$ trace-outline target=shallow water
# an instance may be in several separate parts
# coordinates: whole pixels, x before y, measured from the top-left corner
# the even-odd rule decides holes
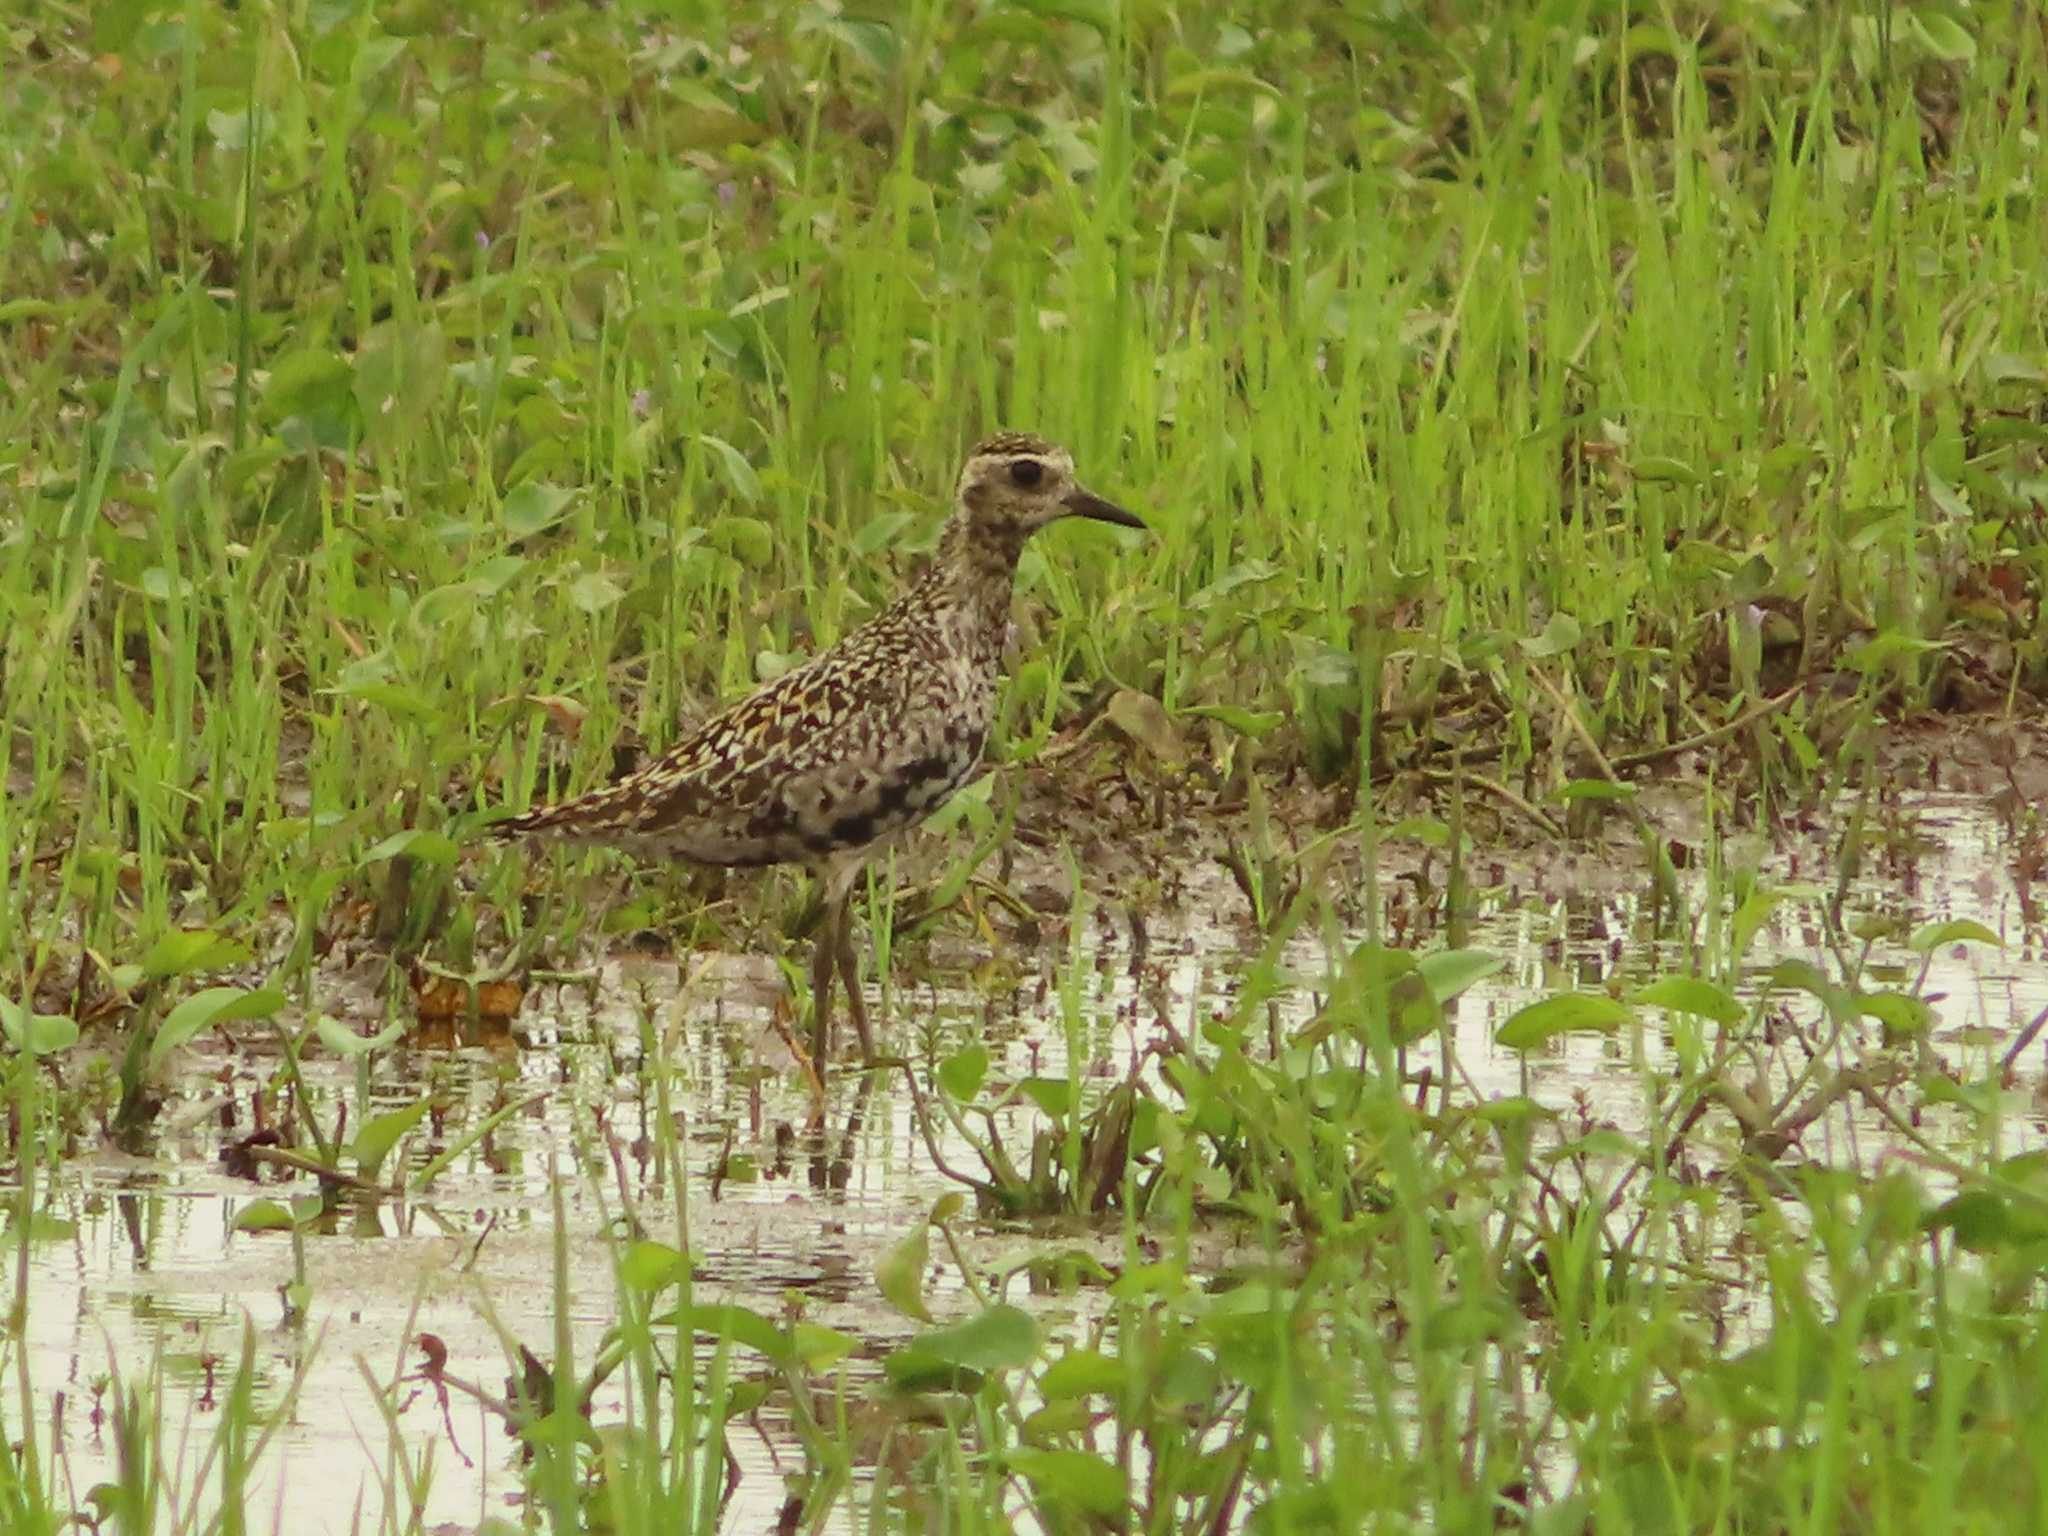
[[[29,1247],[29,1351],[44,1451],[57,1439],[76,1496],[108,1472],[112,1437],[92,1417],[111,1366],[132,1379],[160,1356],[167,1424],[203,1440],[249,1327],[259,1404],[278,1404],[305,1371],[251,1514],[288,1507],[293,1533],[349,1530],[359,1501],[375,1526],[393,1431],[434,1469],[423,1520],[464,1524],[514,1508],[517,1454],[495,1417],[457,1394],[446,1418],[431,1391],[400,1384],[388,1423],[375,1392],[417,1368],[416,1334],[446,1342],[449,1372],[500,1392],[508,1358],[498,1330],[548,1356],[554,1341],[554,1193],[562,1191],[577,1359],[587,1361],[610,1320],[614,1284],[604,1234],[629,1204],[643,1212],[650,1236],[680,1242],[661,1172],[643,1152],[652,1115],[635,1069],[645,1041],[679,1027],[681,1079],[673,1090],[689,1158],[688,1246],[699,1258],[698,1299],[737,1301],[773,1316],[794,1293],[809,1316],[883,1348],[911,1330],[877,1298],[875,1259],[954,1184],[933,1167],[898,1081],[864,1091],[850,1072],[833,1081],[826,1147],[801,1133],[812,1109],[773,1021],[774,967],[718,956],[682,986],[671,961],[610,961],[596,987],[535,988],[509,1039],[459,1050],[393,1049],[375,1063],[376,1108],[402,1107],[429,1085],[445,1099],[447,1140],[503,1103],[535,1101],[446,1173],[426,1199],[380,1207],[337,1235],[304,1238],[308,1315],[290,1317],[280,1289],[294,1277],[291,1239],[234,1230],[235,1215],[253,1198],[311,1192],[311,1180],[267,1178],[261,1188],[221,1171],[221,1147],[247,1133],[246,1108],[277,1062],[266,1050],[195,1049],[154,1158],[101,1150],[69,1161],[38,1203],[57,1223]],[[1467,942],[1509,962],[1454,1005],[1457,1063],[1485,1096],[1526,1092],[1581,1123],[1640,1130],[1645,1112],[1635,1050],[1654,1068],[1671,1059],[1654,1009],[1637,1037],[1572,1036],[1526,1060],[1492,1041],[1512,1012],[1542,994],[1643,984],[1659,966],[1687,970],[1681,939],[1651,934],[1639,858],[1605,848],[1552,859],[1539,871],[1504,860]],[[1120,1076],[1140,1049],[1160,1000],[1180,1029],[1226,1002],[1255,940],[1226,878],[1191,871],[1184,910],[1150,917],[1140,958],[1126,917],[1105,906],[1084,917],[1071,950],[1055,924],[1045,954],[1010,955],[1027,973],[993,1002],[976,985],[904,987],[890,1002],[890,1037],[901,1049],[929,1037],[940,1057],[976,1038],[990,1046],[992,1077],[1064,1074],[1070,1012],[1092,1077]],[[1930,1049],[1975,1077],[2048,1002],[2042,926],[2028,923],[1998,823],[1979,800],[1930,795],[1908,802],[1912,852],[1866,858],[1849,910],[1981,921],[2006,947],[1946,946],[1932,957],[1926,992],[1941,995]],[[767,1412],[731,1439],[743,1473],[727,1528],[771,1528],[800,1459]],[[1809,1127],[1799,1150],[1822,1161],[1869,1164],[1888,1150],[1882,1123],[1840,1106]],[[1753,982],[1786,956],[1823,961],[1815,894],[1779,906],[1750,954]],[[2012,1150],[2046,1141],[2040,1043],[2024,1057],[2002,1134]],[[1826,878],[1832,851],[1818,842],[1784,844],[1762,862],[1771,881]],[[997,1268],[1034,1247],[1029,1235],[989,1231],[975,1237],[974,1259]],[[1329,960],[1315,940],[1296,940],[1285,958],[1300,975],[1321,975]],[[934,944],[934,963],[967,971],[984,956],[951,940]],[[754,1177],[728,1175],[712,1197],[709,1173],[731,1153],[751,1154]],[[347,1068],[313,1067],[332,1104],[352,1093]],[[1880,945],[1872,965],[1905,968],[1918,958]],[[1094,1245],[1113,1258],[1114,1240],[1060,1235],[1059,1246]],[[415,1168],[440,1146],[423,1133],[410,1152]],[[1433,1045],[1411,1053],[1410,1068],[1439,1067]],[[1383,882],[1397,891],[1402,858],[1390,850]],[[600,1396],[598,1423],[622,1412]]]

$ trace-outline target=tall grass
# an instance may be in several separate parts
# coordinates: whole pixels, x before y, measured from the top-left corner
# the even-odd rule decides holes
[[[0,129],[15,191],[0,229],[8,494],[0,583],[8,604],[9,847],[79,886],[126,877],[139,926],[251,915],[391,831],[605,774],[622,732],[657,744],[769,668],[858,624],[929,545],[961,447],[996,422],[1030,423],[1075,444],[1086,472],[1150,514],[1159,536],[1109,561],[1058,538],[1030,553],[1024,593],[1042,616],[1014,687],[1009,754],[1029,754],[1113,683],[1189,707],[1279,708],[1318,773],[1351,776],[1370,655],[1392,760],[1430,751],[1433,709],[1480,702],[1508,765],[1560,735],[1535,673],[1566,687],[1598,737],[1653,743],[1709,730],[1769,689],[1849,668],[1880,699],[2002,701],[2045,678],[2036,625],[2042,294],[2031,186],[2042,38],[2023,18],[1829,14],[1467,11],[1441,27],[1351,18],[971,15],[928,6],[888,23],[808,8],[786,15],[427,16],[198,6],[85,18],[37,11]],[[16,899],[0,922],[21,971],[74,904]],[[1817,706],[1798,702],[1766,742],[1810,762]],[[536,695],[589,712],[573,744],[550,737]],[[1746,665],[1761,622],[1774,666]]]

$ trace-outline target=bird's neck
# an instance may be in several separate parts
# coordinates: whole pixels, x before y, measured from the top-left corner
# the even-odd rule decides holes
[[[993,637],[997,652],[1009,624],[1015,573],[1025,537],[1020,530],[1013,536],[983,526],[972,526],[965,517],[957,514],[943,528],[934,561],[924,580],[957,614],[965,629]]]
[[[943,527],[930,577],[961,599],[984,598],[998,603],[1006,613],[1024,540],[1023,533],[971,525],[966,518],[957,514]]]

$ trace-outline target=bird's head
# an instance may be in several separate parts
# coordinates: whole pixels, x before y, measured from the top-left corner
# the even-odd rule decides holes
[[[1064,448],[1029,433],[1001,433],[985,439],[969,453],[957,486],[957,519],[978,538],[1015,552],[1030,535],[1051,522],[1066,517],[1080,517],[1142,530],[1146,526],[1138,517],[1082,486],[1076,478],[1072,457]]]

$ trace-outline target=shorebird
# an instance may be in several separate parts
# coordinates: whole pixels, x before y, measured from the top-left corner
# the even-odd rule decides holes
[[[849,896],[855,879],[876,847],[917,824],[976,774],[986,745],[1010,622],[1014,575],[1024,543],[1035,532],[1060,518],[1079,517],[1143,530],[1141,519],[1079,484],[1069,452],[1035,434],[1001,432],[976,445],[959,473],[954,504],[928,571],[887,609],[828,649],[726,709],[634,773],[606,787],[493,824],[488,831],[499,840],[532,833],[731,868],[801,862],[818,872],[825,895],[825,917],[814,943],[811,973],[813,1053],[821,1071],[831,1051],[830,992],[836,966],[867,1061],[877,1058],[850,936]]]

